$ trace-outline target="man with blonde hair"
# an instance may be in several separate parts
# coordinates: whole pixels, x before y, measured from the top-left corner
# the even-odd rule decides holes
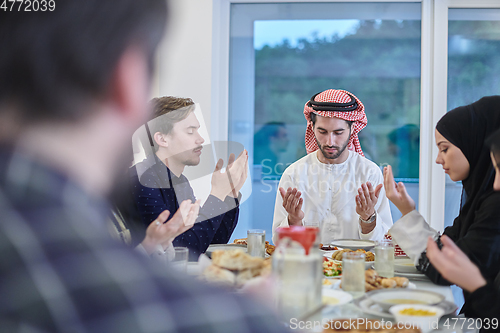
[[[194,104],[191,99],[167,96],[153,99],[151,103],[153,107],[153,119],[148,122],[149,132],[153,142],[154,150],[145,160],[137,165],[138,175],[138,181],[133,190],[136,203],[144,224],[149,225],[163,210],[176,211],[182,201],[190,199],[193,203],[196,199],[193,190],[187,178],[182,174],[186,166],[194,166],[199,164],[204,141],[199,132],[200,124],[194,112]],[[246,180],[248,157],[245,149],[236,160],[231,154],[226,172],[221,172],[223,161],[219,160],[212,177],[210,194],[200,211],[198,219],[192,228],[175,238],[173,246],[184,246],[190,248],[190,258],[197,259],[200,253],[204,253],[210,244],[224,244],[228,242],[237,224],[239,211],[240,190]]]

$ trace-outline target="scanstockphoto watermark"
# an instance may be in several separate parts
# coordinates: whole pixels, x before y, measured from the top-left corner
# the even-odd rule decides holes
[[[404,330],[415,329],[419,328],[415,324],[409,323],[394,323],[390,321],[385,321],[384,319],[378,320],[369,320],[365,318],[357,318],[342,320],[328,319],[324,319],[320,321],[301,321],[296,318],[290,318],[289,328],[293,330],[315,330],[319,329],[328,330],[332,329],[337,330],[376,330],[393,329]],[[438,320],[429,323],[429,329],[438,329]]]
[[[290,176],[299,181],[289,186],[295,187],[304,192],[309,192],[311,191],[323,193],[338,192],[336,191],[351,192],[356,191],[367,180],[371,182],[374,187],[383,182],[381,175],[375,168],[369,168],[364,164],[357,164],[355,168],[342,168],[336,172],[336,176],[332,181],[331,174],[332,165],[314,164],[301,164],[296,167]],[[262,168],[262,172],[260,181],[263,186],[260,192],[264,193],[277,192],[279,180],[278,176],[282,176],[282,173],[271,173],[277,170],[277,165],[273,169],[272,165],[266,165],[267,161],[271,162],[271,160],[263,160]],[[302,175],[307,174],[306,179],[295,175]],[[344,177],[348,174],[352,174],[354,177]],[[382,169],[387,164],[378,166]]]
[[[304,192],[311,192],[328,193],[341,191],[344,192],[351,193],[357,190],[366,180],[373,179],[370,181],[373,187],[375,187],[380,183],[382,183],[382,180],[377,181],[377,177],[371,177],[368,175],[363,179],[356,177],[346,177],[338,176],[333,179],[327,175],[320,177],[308,175],[307,178],[294,177],[295,181],[293,184],[284,183],[280,186],[289,187],[295,187]],[[263,186],[262,193],[277,192],[279,180],[276,177],[268,176],[261,177],[261,183]]]

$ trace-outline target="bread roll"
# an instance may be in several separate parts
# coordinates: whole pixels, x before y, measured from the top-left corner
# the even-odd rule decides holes
[[[372,269],[369,269],[365,271],[365,278],[366,282],[367,282],[371,284],[375,284],[378,277],[378,275],[376,271]]]
[[[239,271],[247,269],[257,268],[263,265],[264,258],[253,257],[239,249],[235,249],[233,250],[217,250],[212,253],[212,263],[217,266],[230,270],[234,270]]]
[[[393,279],[389,278],[385,278],[381,280],[381,286],[384,288],[396,288],[397,284]]]
[[[228,270],[218,267],[214,265],[210,265],[203,271],[202,278],[209,282],[217,284],[223,286],[231,287],[235,286],[236,278],[235,274]]]
[[[406,288],[408,286],[409,282],[409,280],[407,278],[403,277],[393,277],[392,280],[394,280],[396,283],[398,288]]]

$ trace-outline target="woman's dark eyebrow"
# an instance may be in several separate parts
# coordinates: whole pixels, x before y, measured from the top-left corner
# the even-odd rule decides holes
[[[437,143],[437,147],[438,146],[443,143],[449,143],[446,141],[441,141]]]

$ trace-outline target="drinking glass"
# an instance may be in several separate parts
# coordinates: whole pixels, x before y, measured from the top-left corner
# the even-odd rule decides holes
[[[386,277],[394,277],[394,243],[390,240],[385,239],[378,242],[374,249],[375,255],[375,261],[374,266],[379,276]]]
[[[252,256],[264,258],[266,253],[265,248],[265,230],[259,229],[251,229],[247,231],[247,246],[248,254]]]
[[[318,229],[300,226],[292,226],[288,228],[277,228],[278,238],[277,247],[272,258],[273,272],[277,280],[276,293],[277,308],[284,321],[287,322],[293,318],[297,318],[314,309],[321,305],[322,299],[321,300],[323,272],[322,267],[323,258],[318,247]]]
[[[343,253],[342,266],[342,289],[351,294],[355,298],[362,296],[365,292],[365,254],[360,252],[347,252]]]
[[[189,250],[185,247],[174,247],[175,253],[175,255],[173,259],[170,263],[170,267],[171,267],[177,271],[182,273],[185,274],[187,273],[187,266]]]

